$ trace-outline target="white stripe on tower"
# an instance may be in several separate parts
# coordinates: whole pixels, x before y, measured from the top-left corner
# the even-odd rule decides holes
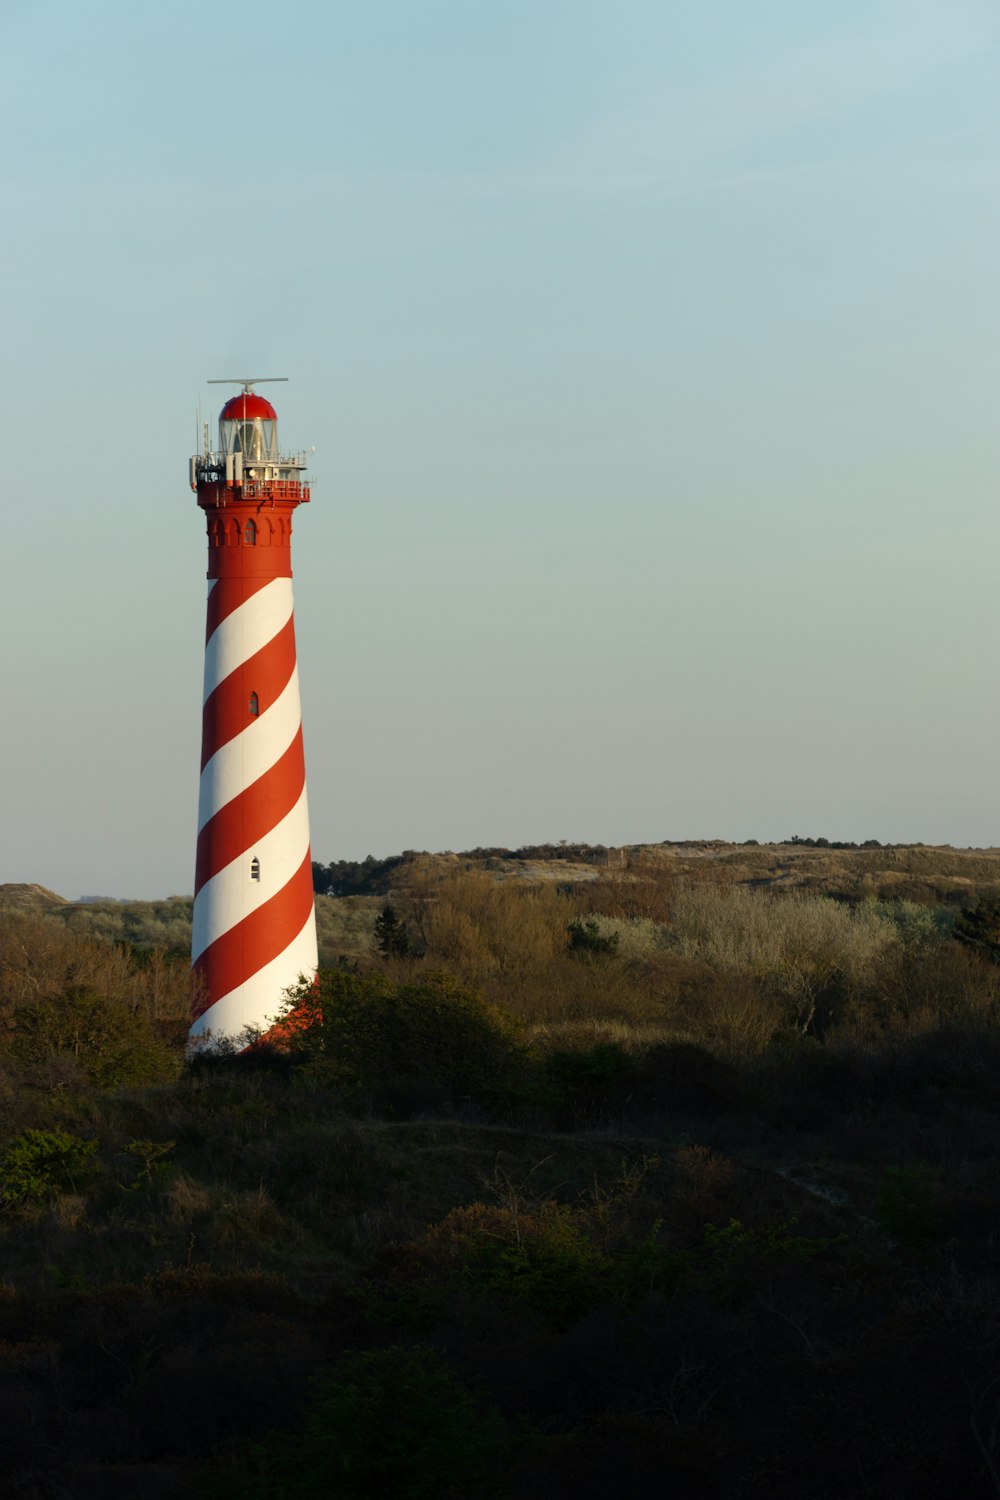
[[[272,580],[223,619],[206,642],[203,703],[222,680],[269,642],[293,616],[292,579],[283,577]],[[217,581],[211,580],[210,595]]]
[[[247,1026],[265,1031],[276,1010],[275,996],[297,983],[300,977],[314,975],[317,965],[317,949],[314,918],[310,918],[290,945],[273,960],[260,968],[236,990],[223,997],[200,1015],[189,1029],[189,1042],[195,1044],[224,1036],[245,1036]],[[245,1018],[259,1015],[265,1020],[256,1022]]]
[[[272,707],[265,709],[258,694],[259,712],[236,737],[219,746],[203,768],[200,781],[198,824],[199,831],[236,795],[267,772],[290,746],[301,727],[300,697],[297,670],[293,674]]]
[[[263,880],[248,883],[246,878],[247,854],[245,850],[205,882],[194,900],[192,957],[195,961],[214,940],[230,930],[268,900],[268,891]],[[272,889],[281,887],[295,875],[310,848],[307,797],[305,787],[290,813],[271,830],[254,843],[252,857],[259,860],[262,872],[273,873]]]

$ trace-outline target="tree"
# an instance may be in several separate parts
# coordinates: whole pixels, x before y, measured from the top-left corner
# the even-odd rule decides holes
[[[400,918],[391,904],[387,903],[373,925],[379,952],[388,957],[401,958],[416,956],[414,944],[410,936],[406,922]]]
[[[955,922],[954,935],[960,942],[978,949],[994,960],[1000,962],[1000,894],[992,892],[980,896],[974,908],[963,909]]]

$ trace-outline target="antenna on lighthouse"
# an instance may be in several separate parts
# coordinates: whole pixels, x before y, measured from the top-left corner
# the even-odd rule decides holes
[[[245,393],[250,393],[254,385],[261,383],[288,383],[288,377],[231,377],[233,378],[209,379],[206,383],[213,384],[235,384],[242,385]]]

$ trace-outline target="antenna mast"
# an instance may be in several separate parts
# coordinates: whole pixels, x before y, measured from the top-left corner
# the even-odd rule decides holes
[[[251,393],[254,385],[262,383],[288,383],[288,377],[232,377],[228,378],[208,379],[207,384],[233,384],[242,385],[245,394]]]

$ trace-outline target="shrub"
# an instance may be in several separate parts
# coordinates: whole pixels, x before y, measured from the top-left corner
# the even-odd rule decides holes
[[[548,885],[534,885],[512,881],[497,881],[485,871],[450,875],[436,887],[432,896],[417,896],[411,883],[410,912],[432,958],[444,963],[469,982],[502,981],[514,984],[553,960],[565,948],[567,919],[571,914],[565,896]]]
[[[943,1223],[939,1193],[925,1173],[917,1168],[890,1167],[883,1170],[876,1194],[876,1212],[879,1220],[893,1238],[909,1251],[925,1250],[940,1236]]]
[[[15,1059],[24,1066],[29,1076],[59,1056],[71,1056],[94,1084],[103,1089],[166,1081],[178,1075],[181,1060],[161,1042],[152,1023],[121,999],[100,994],[85,987],[73,987],[65,993],[24,1006],[18,1011],[11,1046]]]
[[[739,888],[727,890],[702,886],[678,891],[671,940],[675,952],[687,958],[701,960],[722,975],[738,978],[742,990],[749,980],[760,991],[781,1000],[785,1025],[804,1033],[827,1028],[843,1001],[867,983],[874,965],[893,950],[900,951],[908,935],[916,934],[920,943],[926,940],[934,926],[906,910],[902,921],[892,920],[884,903],[865,902],[855,909],[825,897],[795,893],[779,897]]]
[[[521,1212],[512,1207],[477,1204],[454,1210],[438,1225],[429,1230],[422,1244],[423,1253],[438,1262],[462,1291],[524,1304],[558,1325],[605,1301],[610,1289],[611,1262],[590,1239],[584,1214],[549,1199]]]
[[[27,1129],[10,1143],[0,1158],[0,1200],[5,1206],[20,1207],[41,1202],[63,1188],[75,1186],[75,1178],[87,1170],[97,1147],[97,1142],[57,1130]]]
[[[571,1102],[582,1094],[585,1098],[599,1092],[636,1070],[634,1061],[622,1047],[614,1043],[598,1043],[591,1047],[579,1050],[557,1049],[549,1052],[544,1059],[543,1072],[563,1101]]]
[[[620,936],[617,930],[602,931],[602,927],[596,918],[578,917],[568,924],[569,941],[571,949],[597,953],[614,953],[618,949]]]
[[[503,1421],[494,1410],[483,1410],[430,1348],[399,1346],[344,1355],[329,1377],[317,1385],[300,1428],[292,1433],[275,1435],[254,1450],[259,1469],[256,1481],[245,1476],[222,1492],[248,1500],[322,1500],[334,1494],[340,1500],[485,1500],[501,1487],[508,1439]]]
[[[432,972],[415,982],[395,985],[381,972],[364,978],[346,969],[322,971],[316,988],[299,998],[299,1008],[312,1008],[316,1019],[291,1044],[309,1054],[321,1056],[338,1081],[353,1089],[376,1093],[395,1080],[415,1080],[438,1096],[451,1099],[478,1096],[500,1081],[521,1054],[518,1034],[511,1019],[446,973]]]
[[[549,1326],[562,1328],[609,1301],[627,1301],[673,1287],[687,1257],[661,1243],[662,1221],[648,1218],[649,1205],[637,1201],[648,1172],[660,1165],[657,1157],[621,1163],[620,1176],[606,1188],[598,1183],[573,1206],[546,1196],[526,1196],[500,1172],[492,1181],[500,1201],[494,1204],[476,1202],[453,1210],[415,1241],[388,1249],[382,1263],[389,1279],[369,1286],[367,1311],[375,1322],[420,1327],[432,1322],[454,1294],[527,1310]]]
[[[158,1142],[150,1139],[140,1138],[128,1141],[122,1148],[121,1153],[127,1160],[131,1181],[119,1185],[130,1191],[145,1186],[151,1186],[170,1172],[170,1164],[163,1160],[174,1148],[176,1141]]]
[[[547,1052],[541,1063],[541,1103],[554,1105],[562,1111],[570,1111],[576,1121],[582,1115],[588,1119],[622,1106],[627,1102],[630,1084],[635,1081],[636,1067],[634,1059],[620,1046],[612,1042],[600,1042],[589,1047],[578,1049],[560,1048]]]

